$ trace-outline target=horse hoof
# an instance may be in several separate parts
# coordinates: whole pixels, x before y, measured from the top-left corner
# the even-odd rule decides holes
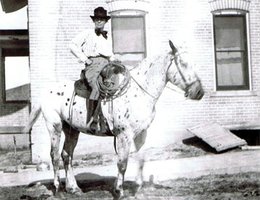
[[[133,193],[135,198],[137,199],[140,198],[142,199],[144,197],[143,194],[143,185],[137,185],[135,189],[134,188],[134,193]]]
[[[79,188],[70,188],[66,189],[67,192],[76,196],[82,196],[83,193],[81,189]]]
[[[55,192],[54,197],[60,199],[64,199],[65,197],[64,193],[59,191],[57,192]]]
[[[82,196],[83,192],[81,190],[79,191],[75,191],[73,194],[76,196]]]
[[[124,194],[122,190],[115,189],[114,191],[113,189],[113,198],[114,196],[113,200],[120,200],[124,198]]]
[[[142,183],[140,186],[138,183],[135,189],[135,193],[138,194],[141,190],[143,187]]]

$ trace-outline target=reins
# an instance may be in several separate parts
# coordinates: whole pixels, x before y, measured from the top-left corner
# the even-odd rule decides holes
[[[136,81],[132,75],[131,74],[131,79],[136,83],[141,90],[143,90],[143,92],[144,92],[152,98],[154,99],[158,99],[160,97],[156,97],[148,92],[147,90]],[[170,58],[170,63],[167,68],[168,71],[169,68],[172,64],[172,62],[174,58],[172,58],[171,60]],[[151,63],[150,66],[152,65]]]
[[[141,90],[142,90],[148,95],[152,98],[155,99],[159,98],[152,95],[138,83],[133,77],[132,75],[131,78],[138,86]]]
[[[72,106],[76,95],[75,90],[74,88],[71,98],[71,100],[69,106],[69,125],[70,129],[69,130],[69,135],[71,132],[72,125],[73,111]]]

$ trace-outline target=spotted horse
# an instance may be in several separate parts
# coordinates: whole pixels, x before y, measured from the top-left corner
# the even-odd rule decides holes
[[[185,97],[190,99],[199,100],[203,97],[204,93],[200,79],[190,64],[186,59],[187,57],[176,48],[170,40],[169,42],[171,50],[162,55],[157,56],[150,59],[146,58],[136,67],[131,70],[130,75],[130,85],[126,92],[114,99],[112,110],[108,103],[102,103],[101,107],[104,116],[107,120],[109,125],[109,130],[116,139],[115,144],[118,159],[117,161],[118,173],[114,188],[114,194],[117,199],[123,198],[124,194],[123,189],[124,176],[126,171],[130,148],[138,153],[145,141],[148,128],[152,122],[155,116],[155,106],[167,83],[170,82],[184,91]],[[73,97],[74,87],[74,81],[64,83],[60,83],[53,87],[47,88],[43,94],[40,103],[34,105],[31,112],[28,123],[24,131],[28,132],[36,121],[38,116],[42,113],[51,139],[51,150],[50,154],[52,161],[54,173],[54,183],[57,193],[60,185],[59,164],[59,149],[61,134],[62,130],[65,135],[64,145],[61,154],[64,164],[66,175],[66,188],[67,192],[80,194],[81,190],[78,186],[73,173],[72,165],[72,161],[74,149],[76,147],[80,132],[87,134],[91,134],[86,131],[86,114],[85,99],[78,96]],[[136,183],[141,187],[144,180],[141,171],[136,178]],[[95,134],[98,136],[108,136],[101,132]],[[145,162],[139,162],[141,170]]]

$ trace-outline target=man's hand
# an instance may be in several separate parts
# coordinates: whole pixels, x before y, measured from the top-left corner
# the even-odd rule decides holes
[[[121,63],[121,59],[120,61],[121,57],[119,54],[115,54],[113,55],[109,58],[110,63],[111,62]]]
[[[85,65],[91,65],[93,61],[92,60],[87,58],[84,62]]]
[[[91,65],[93,61],[91,59],[87,58],[80,58],[79,61],[80,63],[84,63],[86,65]]]

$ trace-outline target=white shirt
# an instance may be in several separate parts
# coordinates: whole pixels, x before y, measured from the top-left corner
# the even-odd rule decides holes
[[[111,37],[108,32],[107,36],[108,36],[106,40],[102,35],[98,36],[95,32],[95,30],[91,29],[93,30],[86,30],[80,33],[71,41],[70,48],[71,50],[79,60],[81,62],[85,63],[86,60],[90,57],[96,57],[101,55],[109,57],[112,57],[109,59],[113,60],[114,59],[114,55],[112,49],[112,41]]]

